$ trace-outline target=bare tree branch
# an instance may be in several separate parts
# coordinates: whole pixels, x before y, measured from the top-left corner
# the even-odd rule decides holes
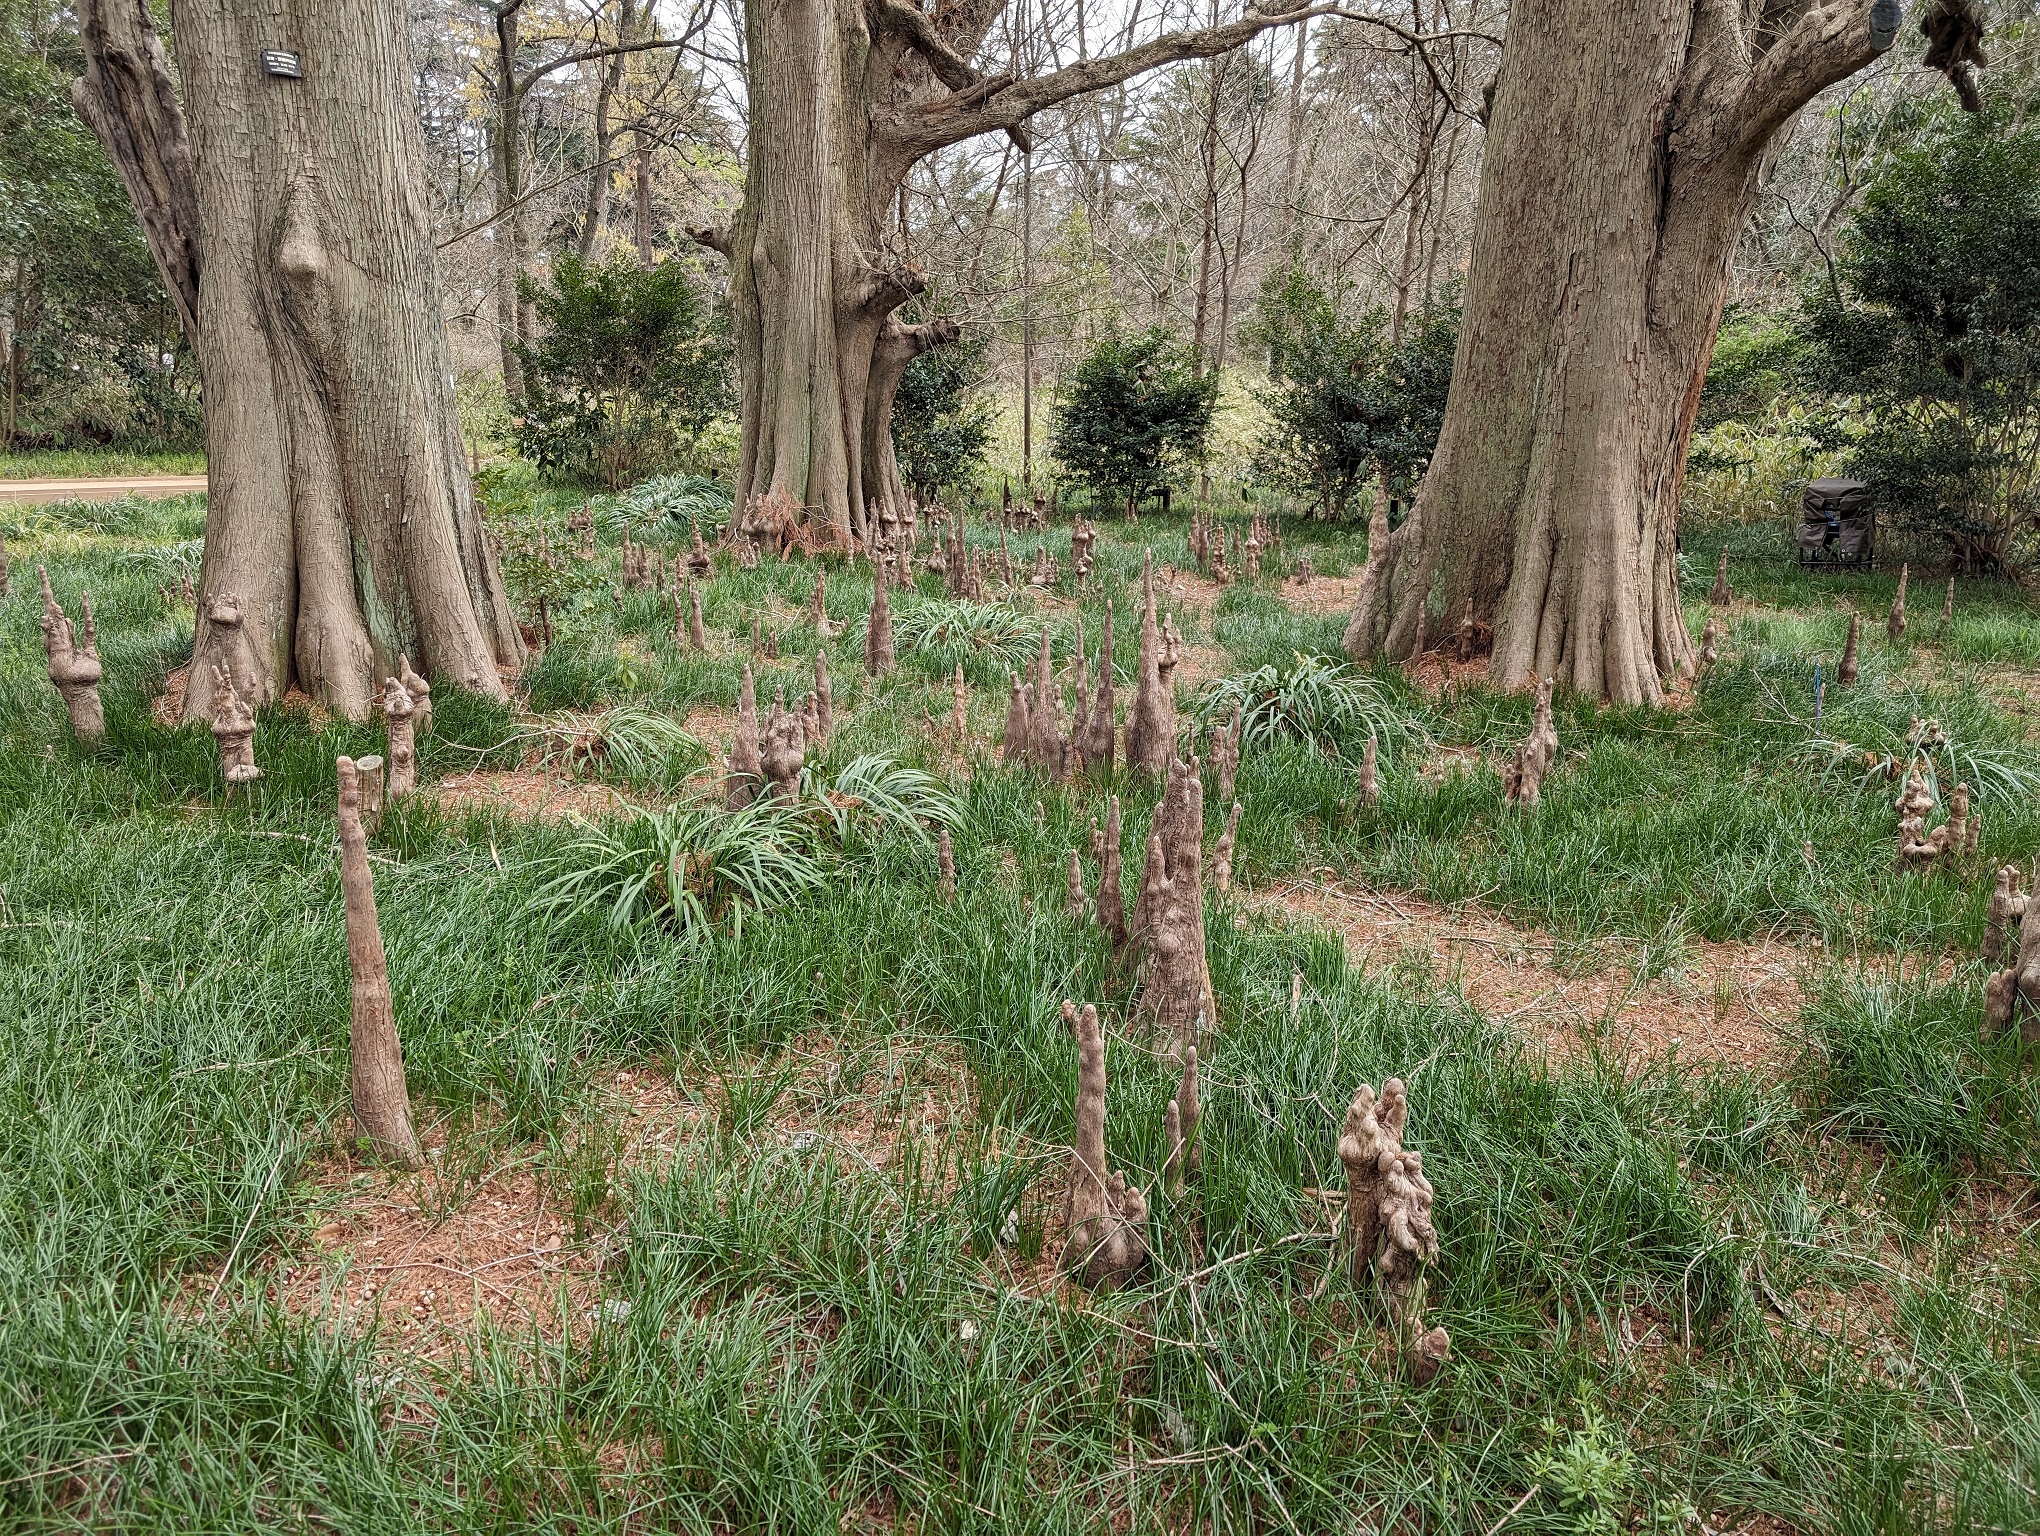
[[[895,32],[926,60],[932,73],[953,91],[962,91],[980,82],[982,75],[944,39],[930,16],[904,0],[870,0],[871,11],[880,25]]]
[[[1868,65],[1890,47],[1895,34],[1883,24],[1886,0],[1830,0],[1804,10],[1790,27],[1754,63],[1735,110],[1733,128],[1742,147],[1765,144],[1780,127],[1824,88]]]
[[[464,227],[436,243],[436,249],[444,250],[490,227],[536,198],[568,182],[606,168],[628,158],[627,153],[608,156],[592,165],[575,167],[536,187],[528,189],[513,201],[494,211],[486,218]]]
[[[982,104],[960,106],[961,97],[945,98],[917,112],[896,114],[888,130],[901,151],[910,159],[982,134],[1020,129],[1036,114],[1065,100],[1105,89],[1167,64],[1228,53],[1265,31],[1343,12],[1329,6],[1301,8],[1282,13],[1251,12],[1237,21],[1203,29],[1173,33],[1115,54],[1088,60],[992,92]]]
[[[568,66],[613,56],[663,49],[685,48],[693,39],[689,35],[671,39],[661,38],[624,45],[612,45],[575,52],[536,66],[524,75],[516,88],[520,96],[540,79]]]

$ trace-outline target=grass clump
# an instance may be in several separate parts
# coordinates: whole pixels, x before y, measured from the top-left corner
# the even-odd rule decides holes
[[[696,944],[722,932],[741,939],[747,914],[786,908],[813,891],[845,860],[868,856],[895,833],[926,849],[934,847],[927,823],[951,824],[958,816],[954,801],[928,773],[874,754],[863,754],[834,769],[804,767],[798,796],[790,802],[764,798],[733,812],[702,803],[642,811],[618,821],[583,826],[583,834],[554,855],[552,876],[535,897],[536,909],[560,923],[598,915],[613,929],[637,928],[654,921],[669,928],[682,945]]]
[[[986,673],[995,678],[1006,670],[1024,668],[1036,656],[1043,627],[1042,619],[1005,603],[977,603],[955,598],[923,596],[896,604],[891,615],[897,652],[923,668],[939,676],[962,664],[968,674]]]
[[[523,735],[534,744],[540,761],[572,773],[587,771],[611,775],[640,785],[665,786],[679,783],[707,763],[707,749],[670,715],[638,704],[622,704],[590,714],[568,713],[543,719]]]
[[[1265,748],[1286,737],[1324,751],[1357,759],[1370,736],[1378,739],[1384,751],[1421,750],[1431,741],[1421,714],[1383,680],[1341,661],[1298,653],[1287,667],[1267,666],[1216,683],[1206,692],[1198,713],[1207,724],[1227,722],[1236,708],[1240,713],[1242,747]]]
[[[2040,1087],[2014,1039],[1988,1045],[1980,1043],[1981,987],[1974,975],[1925,986],[1843,972],[1830,979],[1817,993],[1801,1020],[1802,1050],[1790,1079],[1824,1129],[1875,1143],[1897,1154],[1943,1166],[1966,1162],[1978,1171],[1993,1172],[2028,1163],[2040,1148]]]
[[[655,919],[670,926],[680,944],[696,944],[725,929],[740,938],[746,914],[786,906],[820,886],[826,871],[789,818],[765,802],[732,813],[701,806],[646,811],[615,824],[593,825],[557,855],[557,872],[536,897],[539,911],[562,921],[598,914],[613,928],[631,928]]]

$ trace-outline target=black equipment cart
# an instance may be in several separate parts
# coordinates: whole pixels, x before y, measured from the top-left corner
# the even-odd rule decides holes
[[[1811,481],[1803,492],[1801,517],[1794,530],[1800,567],[1812,569],[1870,569],[1875,554],[1875,513],[1869,484],[1860,480],[1835,478]]]

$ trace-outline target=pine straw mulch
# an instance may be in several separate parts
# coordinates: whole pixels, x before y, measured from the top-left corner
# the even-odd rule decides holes
[[[607,1271],[628,1242],[614,1193],[635,1175],[655,1176],[681,1158],[709,1154],[721,1105],[737,1079],[784,1076],[783,1091],[748,1140],[795,1148],[826,1147],[846,1170],[885,1170],[908,1140],[940,1139],[975,1115],[975,1085],[952,1050],[911,1041],[891,1041],[853,1058],[826,1035],[793,1041],[776,1059],[735,1075],[720,1065],[685,1066],[683,1083],[650,1069],[613,1071],[596,1081],[576,1132],[555,1158],[536,1146],[500,1138],[488,1125],[435,1127],[424,1135],[430,1166],[417,1174],[395,1173],[357,1160],[345,1146],[317,1158],[309,1171],[316,1225],[302,1243],[256,1267],[269,1298],[295,1315],[320,1318],[350,1334],[379,1323],[378,1346],[387,1356],[442,1366],[458,1365],[485,1327],[509,1339],[580,1339],[620,1303],[605,1299]],[[180,1292],[178,1308],[200,1318],[210,1307],[218,1271],[193,1272]],[[571,1185],[576,1165],[597,1170],[607,1195],[586,1196],[577,1222]]]
[[[1414,958],[1486,1016],[1515,1024],[1550,1048],[1572,1054],[1596,1045],[1631,1061],[1667,1055],[1751,1067],[1783,1060],[1791,1024],[1801,1009],[1803,975],[1814,951],[1777,941],[1737,944],[1691,939],[1681,967],[1653,977],[1639,977],[1635,943],[1618,939],[1567,941],[1519,927],[1471,903],[1449,908],[1407,893],[1376,892],[1318,871],[1248,895],[1249,906],[1277,910],[1342,934],[1352,963],[1396,964]]]

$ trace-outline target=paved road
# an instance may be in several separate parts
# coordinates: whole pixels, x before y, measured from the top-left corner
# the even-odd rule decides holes
[[[161,475],[82,479],[0,479],[0,504],[39,504],[70,500],[107,501],[132,494],[152,498],[165,498],[206,491],[208,477],[200,475]]]

